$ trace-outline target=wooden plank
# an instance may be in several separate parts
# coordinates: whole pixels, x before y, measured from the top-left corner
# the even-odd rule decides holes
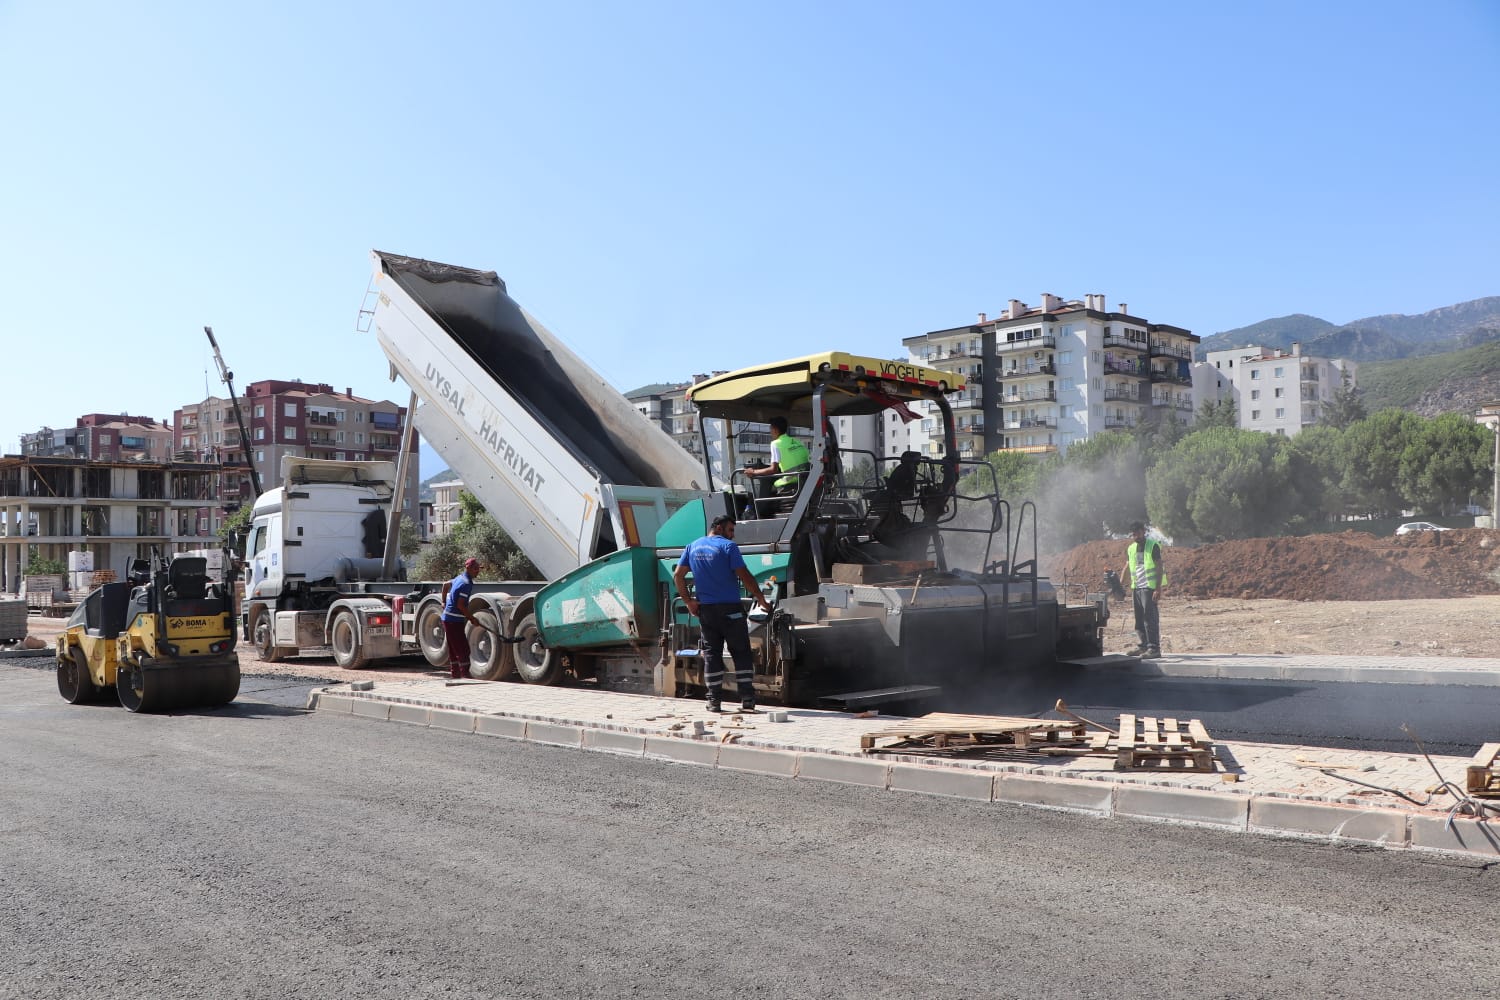
[[[1119,718],[1119,746],[1123,749],[1128,749],[1135,746],[1138,741],[1136,723],[1136,717],[1132,714],[1122,714]]]
[[[1161,735],[1158,720],[1153,717],[1145,717],[1142,721],[1142,742],[1148,745],[1155,746],[1162,744]]]
[[[1188,724],[1191,741],[1194,745],[1207,746],[1211,746],[1213,742],[1200,719],[1190,719]]]
[[[1485,743],[1473,758],[1473,764],[1486,768],[1493,767],[1497,756],[1500,756],[1500,743]]]
[[[1090,745],[1090,750],[1097,753],[1107,751],[1110,742],[1114,737],[1107,731],[1094,732]]]

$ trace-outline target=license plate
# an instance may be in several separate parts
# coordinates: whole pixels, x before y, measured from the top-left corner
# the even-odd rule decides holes
[[[392,633],[389,626],[370,626],[366,628],[366,634],[372,636],[388,636]]]

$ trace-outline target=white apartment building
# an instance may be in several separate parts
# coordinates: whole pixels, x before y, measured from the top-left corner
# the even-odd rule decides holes
[[[1290,351],[1259,346],[1245,347],[1209,352],[1202,367],[1219,379],[1236,405],[1238,427],[1291,437],[1304,428],[1318,423],[1323,411],[1343,385],[1346,373],[1351,385],[1355,384],[1357,365],[1351,361],[1302,355],[1300,343],[1292,343]]]
[[[1194,347],[1201,339],[1185,329],[1131,315],[1125,302],[1109,311],[1103,294],[1089,294],[1082,300],[1066,300],[1045,292],[1036,307],[1014,299],[995,320],[981,312],[974,324],[929,332],[902,340],[912,363],[965,375],[967,389],[948,397],[959,426],[958,448],[962,457],[978,458],[999,450],[1033,454],[1064,453],[1071,444],[1103,431],[1129,429],[1152,420],[1190,424],[1197,404],[1191,368]],[[911,446],[929,456],[943,453],[935,404],[926,404],[928,412],[911,434]]]
[[[456,478],[430,484],[432,495],[430,528],[426,538],[432,540],[447,534],[461,518],[462,510],[458,495],[465,485],[461,479]]]

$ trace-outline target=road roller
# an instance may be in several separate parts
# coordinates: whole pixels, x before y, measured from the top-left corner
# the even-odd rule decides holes
[[[210,581],[205,557],[182,555],[166,560],[154,553],[150,559],[134,559],[125,581],[106,583],[94,589],[73,613],[56,642],[57,676],[60,695],[71,704],[84,704],[113,695],[131,712],[157,712],[196,707],[217,707],[233,701],[239,690],[240,674],[236,650],[236,611],[233,591],[227,582]]]

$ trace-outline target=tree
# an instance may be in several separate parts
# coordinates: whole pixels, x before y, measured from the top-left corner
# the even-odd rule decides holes
[[[417,562],[415,572],[419,579],[434,580],[452,578],[460,572],[466,559],[471,557],[479,559],[485,568],[480,575],[486,580],[539,580],[543,577],[507,533],[469,492],[461,490],[458,496],[461,511],[459,519],[450,530],[432,543]]]
[[[1236,405],[1232,396],[1227,396],[1217,401],[1205,401],[1197,412],[1193,430],[1202,430],[1216,427],[1235,428],[1239,425]]]
[[[1424,422],[1416,429],[1399,459],[1398,478],[1400,488],[1409,508],[1446,514],[1468,503],[1471,495],[1484,491],[1490,482],[1493,438],[1492,433],[1463,414],[1448,413]]]
[[[1128,432],[1106,432],[1071,445],[1064,458],[1045,467],[1039,508],[1048,549],[1070,548],[1082,542],[1128,531],[1130,523],[1145,518],[1148,451],[1143,441]]]
[[[1301,465],[1309,479],[1307,483],[1299,484],[1299,489],[1307,496],[1318,495],[1318,512],[1327,519],[1360,512],[1345,491],[1343,485],[1348,478],[1349,456],[1345,431],[1329,426],[1320,424],[1304,429],[1292,439],[1292,446],[1303,458]]]
[[[405,558],[410,559],[421,549],[421,541],[420,532],[414,519],[403,516],[400,522],[399,535],[399,552]]]
[[[1345,471],[1340,487],[1346,502],[1356,512],[1377,517],[1394,516],[1410,505],[1399,483],[1402,458],[1420,431],[1422,419],[1405,410],[1387,409],[1358,421],[1344,430]]]
[[[1346,369],[1341,369],[1341,386],[1323,409],[1320,421],[1322,425],[1339,429],[1345,429],[1366,418],[1367,414],[1361,398],[1361,393],[1353,383],[1350,372]]]
[[[1286,534],[1303,523],[1306,508],[1317,502],[1302,492],[1310,480],[1303,457],[1293,449],[1288,438],[1250,431],[1216,427],[1188,434],[1155,464],[1148,480],[1146,505],[1152,523],[1165,533],[1181,540],[1215,541]]]

